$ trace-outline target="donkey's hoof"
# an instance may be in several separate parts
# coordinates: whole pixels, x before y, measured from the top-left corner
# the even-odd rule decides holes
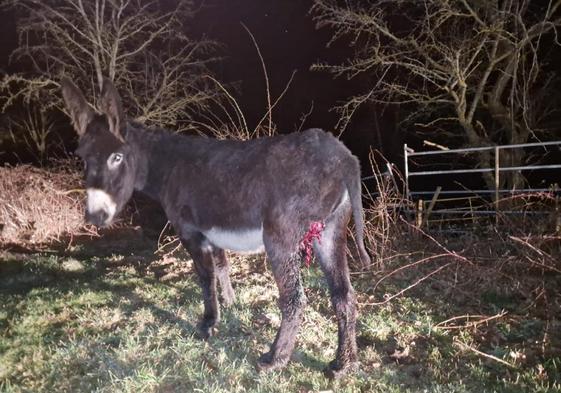
[[[215,335],[217,331],[217,329],[214,324],[209,326],[209,325],[205,323],[201,323],[198,327],[197,332],[198,330],[198,335],[201,339],[206,340]]]
[[[284,367],[288,363],[288,359],[280,358],[274,358],[270,352],[267,352],[260,357],[257,363],[256,367],[258,372],[267,372],[279,369]]]
[[[232,306],[235,302],[235,295],[231,294],[222,294],[222,300],[221,305],[226,308],[228,308]]]
[[[342,365],[341,365],[336,361],[332,361],[327,368],[324,369],[324,374],[327,378],[332,379],[339,379],[343,377],[348,374],[355,372],[358,368],[358,362],[348,362]]]

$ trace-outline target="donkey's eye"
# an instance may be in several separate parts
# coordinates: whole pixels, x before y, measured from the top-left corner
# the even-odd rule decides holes
[[[121,153],[112,153],[109,158],[108,161],[108,165],[110,169],[113,169],[119,166],[121,163],[123,159],[123,154]]]

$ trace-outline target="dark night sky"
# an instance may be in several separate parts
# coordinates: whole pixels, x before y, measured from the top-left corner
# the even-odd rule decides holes
[[[253,124],[264,114],[266,101],[264,80],[259,59],[251,40],[241,23],[245,24],[254,35],[261,49],[270,76],[272,93],[275,98],[285,87],[293,71],[297,72],[289,90],[274,112],[275,120],[281,132],[295,130],[300,124],[300,117],[309,111],[313,103],[313,111],[304,124],[304,128],[317,127],[332,130],[337,120],[337,115],[329,109],[352,94],[360,91],[360,80],[348,82],[345,78],[333,80],[332,76],[324,72],[313,72],[308,69],[315,62],[339,63],[352,53],[346,42],[338,42],[330,48],[325,47],[331,36],[327,29],[317,30],[309,12],[312,2],[308,0],[289,1],[267,0],[206,0],[205,6],[196,19],[194,29],[199,34],[205,34],[225,44],[226,59],[218,67],[219,75],[226,81],[241,81],[241,99],[250,120]],[[374,111],[365,109],[357,113],[356,120],[342,138],[358,156],[367,157],[370,145],[378,146],[374,124]],[[385,136],[384,145],[391,150],[400,144],[389,135]]]
[[[245,24],[253,33],[260,47],[269,73],[273,98],[278,96],[286,85],[293,71],[297,71],[290,88],[274,112],[274,119],[280,132],[289,132],[298,128],[301,116],[309,111],[313,103],[313,111],[304,124],[304,128],[317,127],[332,131],[338,116],[329,109],[352,94],[360,91],[360,80],[348,81],[343,78],[335,80],[328,73],[309,71],[310,66],[317,61],[339,63],[352,53],[346,42],[338,42],[330,48],[325,48],[331,34],[327,29],[317,30],[308,11],[313,3],[309,0],[280,1],[276,0],[205,0],[201,9],[192,22],[190,32],[196,36],[205,35],[222,43],[224,60],[213,67],[220,80],[226,82],[240,81],[239,99],[250,126],[255,124],[266,111],[265,84],[259,58],[249,36],[240,23]],[[366,159],[371,145],[382,150],[391,158],[397,160],[402,142],[391,123],[386,121],[385,132],[377,133],[374,108],[366,108],[356,113],[356,119],[342,136],[345,143],[362,159]],[[14,71],[8,64],[8,56],[17,44],[14,17],[10,11],[2,11],[0,27],[0,69]]]
[[[264,57],[270,78],[272,95],[275,99],[285,87],[293,71],[297,73],[287,93],[272,114],[281,133],[295,131],[301,125],[300,117],[314,107],[303,128],[317,127],[333,131],[338,115],[329,109],[351,96],[364,91],[365,79],[357,78],[349,81],[345,78],[333,79],[332,75],[325,72],[312,72],[309,67],[316,62],[335,64],[341,63],[353,53],[347,42],[339,40],[329,48],[325,47],[332,36],[328,29],[317,30],[309,12],[313,0],[196,0],[204,1],[197,15],[188,24],[188,31],[194,38],[204,35],[223,44],[219,54],[225,58],[212,66],[220,81],[227,82],[239,82],[240,88],[236,96],[247,118],[250,128],[266,113],[265,83],[260,61],[252,42],[242,23],[246,25],[254,35]],[[365,175],[369,175],[367,158],[371,148],[378,149],[391,161],[401,167],[403,163],[402,151],[405,135],[397,130],[395,113],[371,106],[364,106],[355,113],[353,120],[341,137],[345,143],[361,160]],[[0,70],[19,71],[8,64],[8,55],[17,46],[16,23],[13,12],[5,9],[0,11]],[[408,134],[408,143],[418,143],[418,138]],[[163,2],[174,0],[159,0]]]
[[[17,45],[17,41],[16,28],[15,20],[13,16],[13,12],[8,10],[0,10],[0,71],[2,74],[7,71],[8,65],[8,58],[10,53],[14,50]]]

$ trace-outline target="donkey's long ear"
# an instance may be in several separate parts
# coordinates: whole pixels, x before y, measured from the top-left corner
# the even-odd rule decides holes
[[[73,125],[76,131],[80,136],[84,134],[88,125],[93,118],[95,114],[93,110],[88,104],[79,88],[69,79],[65,77],[62,79],[61,84],[62,93],[67,111],[68,111]]]
[[[113,84],[108,78],[104,78],[103,83],[100,101],[100,109],[107,117],[109,122],[110,130],[119,140],[124,141],[120,128],[124,121],[124,117],[121,98]]]

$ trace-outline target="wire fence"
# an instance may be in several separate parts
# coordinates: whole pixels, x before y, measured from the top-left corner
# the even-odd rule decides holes
[[[404,160],[404,169],[402,178],[403,192],[406,202],[403,211],[410,220],[414,220],[417,226],[447,231],[454,226],[463,226],[467,223],[477,225],[488,223],[513,225],[515,220],[543,220],[554,227],[557,232],[561,232],[560,201],[559,185],[555,179],[561,179],[561,141],[541,142],[468,148],[422,151],[415,151],[405,144],[403,148]],[[558,151],[553,156],[555,162],[538,163],[530,165],[506,165],[501,162],[502,157],[507,155],[506,151],[518,149],[542,149],[543,156]],[[527,186],[516,189],[500,188],[502,178],[512,172],[527,173],[535,173],[539,171],[547,171],[548,183],[535,188]],[[478,167],[458,168],[459,158],[484,153],[490,155],[490,167]],[[463,176],[474,183],[482,179],[481,174],[492,174],[495,187],[470,189],[453,177]],[[446,158],[447,168],[424,170],[414,159],[426,158],[433,167],[437,158]],[[385,175],[391,177],[396,187],[395,167],[388,163]],[[433,189],[427,189],[427,184],[431,184]]]

